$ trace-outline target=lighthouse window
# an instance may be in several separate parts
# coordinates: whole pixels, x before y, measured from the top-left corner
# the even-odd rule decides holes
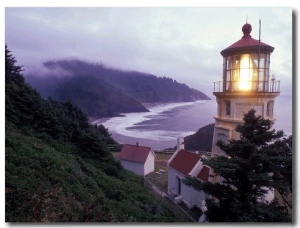
[[[224,59],[224,89],[227,91],[243,90],[265,91],[265,86],[267,78],[269,66],[269,55],[263,53],[259,54],[255,53],[247,53],[243,54],[228,56]]]
[[[267,117],[273,117],[273,111],[274,101],[269,101],[267,104],[267,109],[266,113]]]
[[[223,102],[225,103],[225,115],[230,115],[231,103],[231,102],[227,100]]]

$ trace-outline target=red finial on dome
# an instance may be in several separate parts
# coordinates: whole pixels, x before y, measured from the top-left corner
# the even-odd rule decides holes
[[[246,24],[243,25],[242,30],[244,34],[244,37],[249,36],[247,37],[251,37],[250,34],[252,30],[252,27],[250,23],[249,25],[246,21]]]

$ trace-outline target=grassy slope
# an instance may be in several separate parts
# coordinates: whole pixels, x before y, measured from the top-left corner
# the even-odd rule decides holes
[[[150,195],[146,193],[142,187],[142,182],[141,178],[123,170],[120,177],[109,176],[103,170],[104,164],[95,161],[83,159],[79,156],[71,152],[76,149],[73,144],[63,143],[49,139],[40,139],[34,136],[34,133],[29,136],[20,131],[12,123],[6,122],[6,165],[5,169],[6,183],[5,189],[6,203],[6,222],[103,222],[129,222],[133,221],[144,222],[157,222],[176,221],[173,215],[165,209]]]

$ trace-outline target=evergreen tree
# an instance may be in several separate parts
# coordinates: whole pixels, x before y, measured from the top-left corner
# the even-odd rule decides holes
[[[107,149],[107,145],[118,145],[111,137],[106,128],[100,126],[96,128],[88,122],[88,119],[85,113],[79,108],[75,106],[70,102],[61,102],[50,99],[44,100],[39,93],[28,84],[26,83],[22,74],[22,67],[18,65],[16,60],[11,53],[6,44],[5,46],[5,113],[6,121],[9,121],[15,124],[21,129],[28,131],[34,130],[40,133],[40,137],[49,137],[66,142],[74,143],[78,149],[78,154],[83,157],[104,160],[113,160],[112,156]]]
[[[288,207],[293,207],[287,199],[287,195],[291,194],[290,187],[292,183],[292,137],[286,137],[283,132],[272,129],[273,121],[255,115],[256,111],[252,109],[244,115],[244,124],[236,126],[236,131],[240,133],[240,140],[229,140],[228,145],[219,140],[216,145],[222,149],[228,156],[215,157],[208,160],[203,160],[203,163],[211,167],[214,171],[213,178],[216,177],[221,181],[215,183],[211,182],[200,183],[196,178],[187,177],[186,183],[192,186],[196,189],[203,190],[211,196],[206,201],[207,208],[206,217],[210,222],[290,222],[291,218],[288,212]],[[283,203],[279,204],[278,200],[275,198],[270,202],[265,201],[265,195],[271,190],[274,190],[283,197]]]
[[[8,80],[13,80],[16,82],[23,83],[24,81],[24,79],[21,73],[22,71],[22,66],[16,65],[16,62],[15,57],[12,56],[11,52],[8,48],[6,44],[5,45],[5,79]]]

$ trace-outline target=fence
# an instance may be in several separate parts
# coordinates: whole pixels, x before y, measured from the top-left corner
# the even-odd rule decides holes
[[[164,206],[174,213],[177,218],[182,222],[192,222],[196,223],[197,222],[196,219],[191,216],[184,208],[172,201],[169,197],[167,193],[166,193],[162,190],[149,179],[148,178],[144,178],[144,188],[150,193],[160,200]]]
[[[168,154],[172,154],[177,150],[173,149],[168,149],[170,150],[166,149],[164,150],[156,150],[153,152],[157,153]]]

